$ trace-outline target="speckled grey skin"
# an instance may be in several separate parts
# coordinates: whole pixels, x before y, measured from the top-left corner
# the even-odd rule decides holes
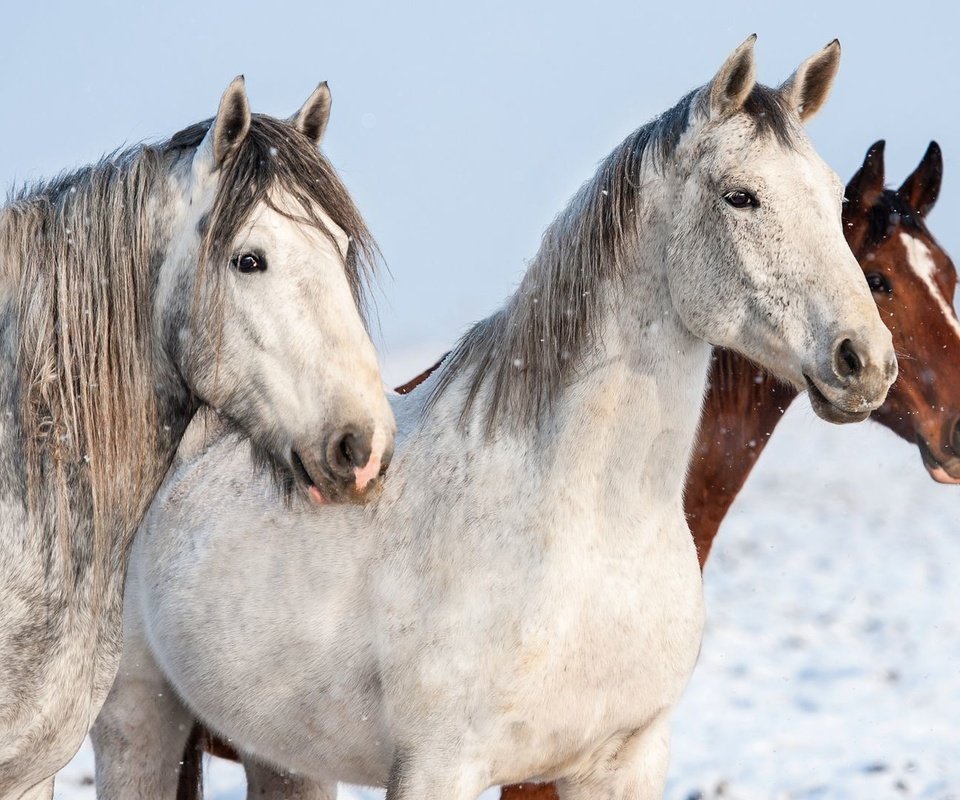
[[[177,463],[146,518],[134,547],[128,586],[124,665],[95,728],[98,787],[103,798],[172,797],[177,764],[194,716],[228,738],[256,766],[250,791],[283,789],[264,763],[300,775],[290,790],[306,794],[305,779],[315,780],[316,797],[330,796],[336,781],[387,786],[390,800],[470,800],[491,784],[557,779],[564,798],[657,798],[663,793],[669,750],[669,716],[697,660],[703,621],[700,570],[681,499],[713,342],[737,349],[799,386],[811,377],[836,416],[854,418],[880,404],[897,372],[891,340],[840,229],[841,184],[814,151],[800,124],[824,101],[840,55],[835,43],[813,57],[778,92],[755,86],[752,38],[734,52],[713,80],[668,117],[631,137],[610,156],[550,228],[519,289],[502,310],[473,329],[439,370],[413,393],[392,399],[398,423],[398,455],[382,497],[362,508],[282,507],[252,470],[249,449],[233,440],[188,432]],[[835,373],[839,340],[857,351],[859,369]],[[729,195],[748,191],[758,202],[737,207]]]
[[[353,479],[327,477],[327,442],[345,429],[370,436],[370,458],[388,463],[395,428],[361,312],[364,259],[374,247],[347,193],[317,147],[331,103],[324,84],[288,123],[250,113],[243,82],[239,77],[225,92],[217,116],[154,146],[142,146],[107,157],[99,163],[17,193],[0,212],[0,798],[49,797],[53,775],[79,747],[112,683],[121,648],[121,601],[129,544],[196,408],[209,403],[281,471],[296,452],[298,468],[334,500],[347,493],[357,502],[374,496],[353,491]],[[239,258],[251,252],[269,269],[255,271]]]

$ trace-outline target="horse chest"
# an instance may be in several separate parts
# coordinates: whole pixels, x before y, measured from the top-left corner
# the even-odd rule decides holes
[[[471,758],[491,766],[493,782],[548,774],[591,753],[619,732],[638,728],[676,702],[689,677],[699,649],[703,620],[702,587],[696,554],[686,526],[680,521],[659,529],[635,532],[641,543],[623,550],[586,543],[579,547],[548,548],[538,569],[520,563],[514,572],[504,567],[456,584],[431,607],[426,637],[398,634],[389,647],[391,672],[386,682],[395,734],[405,739],[426,717],[436,729],[438,716],[447,717],[439,727],[462,738],[464,728],[471,730],[467,745]],[[468,588],[473,581],[487,588],[481,593]]]
[[[673,535],[654,537],[660,540],[630,555],[602,552],[580,555],[563,573],[561,581],[548,581],[544,587],[545,604],[530,626],[537,633],[520,646],[520,665],[530,660],[523,657],[536,647],[545,653],[525,688],[532,699],[527,710],[535,715],[541,699],[552,696],[558,700],[544,715],[562,727],[568,719],[596,718],[598,728],[642,723],[655,710],[676,701],[689,676],[699,648],[703,621],[702,586],[694,550],[685,531],[682,539]]]

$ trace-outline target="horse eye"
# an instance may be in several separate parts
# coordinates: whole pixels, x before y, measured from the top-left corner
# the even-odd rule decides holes
[[[866,278],[868,285],[872,292],[882,292],[886,294],[892,294],[892,287],[887,277],[881,273],[874,273],[867,274]]]
[[[242,273],[246,274],[265,271],[267,267],[266,259],[263,256],[251,253],[247,253],[234,257],[231,261],[232,266]]]
[[[740,209],[750,207],[758,207],[759,203],[755,196],[744,190],[737,189],[729,192],[723,196],[724,200],[733,207]]]

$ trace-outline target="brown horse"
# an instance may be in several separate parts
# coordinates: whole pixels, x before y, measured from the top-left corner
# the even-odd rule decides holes
[[[873,418],[916,446],[932,478],[943,483],[960,483],[960,369],[960,324],[952,305],[957,276],[954,265],[926,227],[925,218],[937,199],[942,177],[942,156],[938,145],[932,141],[919,165],[896,192],[884,188],[883,140],[870,147],[862,166],[847,185],[843,221],[846,238],[861,265],[885,321],[892,333],[900,364],[900,376]],[[744,358],[724,349],[714,353],[697,445],[693,455],[685,491],[685,509],[703,567],[723,518],[744,484],[773,431],[798,392],[772,378]],[[183,760],[178,800],[191,800],[200,796],[202,752],[236,760],[235,751],[197,725],[189,738]],[[557,800],[553,784],[530,784],[503,787],[501,800]],[[440,362],[395,390],[402,395],[413,390],[436,369]]]

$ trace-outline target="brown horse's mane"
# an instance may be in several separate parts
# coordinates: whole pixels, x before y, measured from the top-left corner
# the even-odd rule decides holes
[[[0,213],[0,279],[13,310],[11,336],[17,336],[13,405],[23,445],[27,513],[42,533],[44,551],[67,567],[59,576],[71,578],[92,560],[91,553],[111,553],[118,536],[127,542],[167,464],[160,454],[170,448],[158,399],[157,351],[152,304],[156,278],[171,234],[166,212],[174,178],[185,173],[212,120],[192,126],[158,145],[140,145],[110,155],[95,164],[13,193]],[[298,203],[304,220],[329,234],[315,209],[320,206],[351,239],[345,270],[359,308],[363,308],[365,278],[377,260],[376,246],[335,171],[310,141],[287,123],[254,114],[248,135],[220,166],[218,189],[203,231],[197,274],[218,278],[239,228],[261,201],[271,205],[277,188]],[[92,518],[93,541],[79,533]]]

